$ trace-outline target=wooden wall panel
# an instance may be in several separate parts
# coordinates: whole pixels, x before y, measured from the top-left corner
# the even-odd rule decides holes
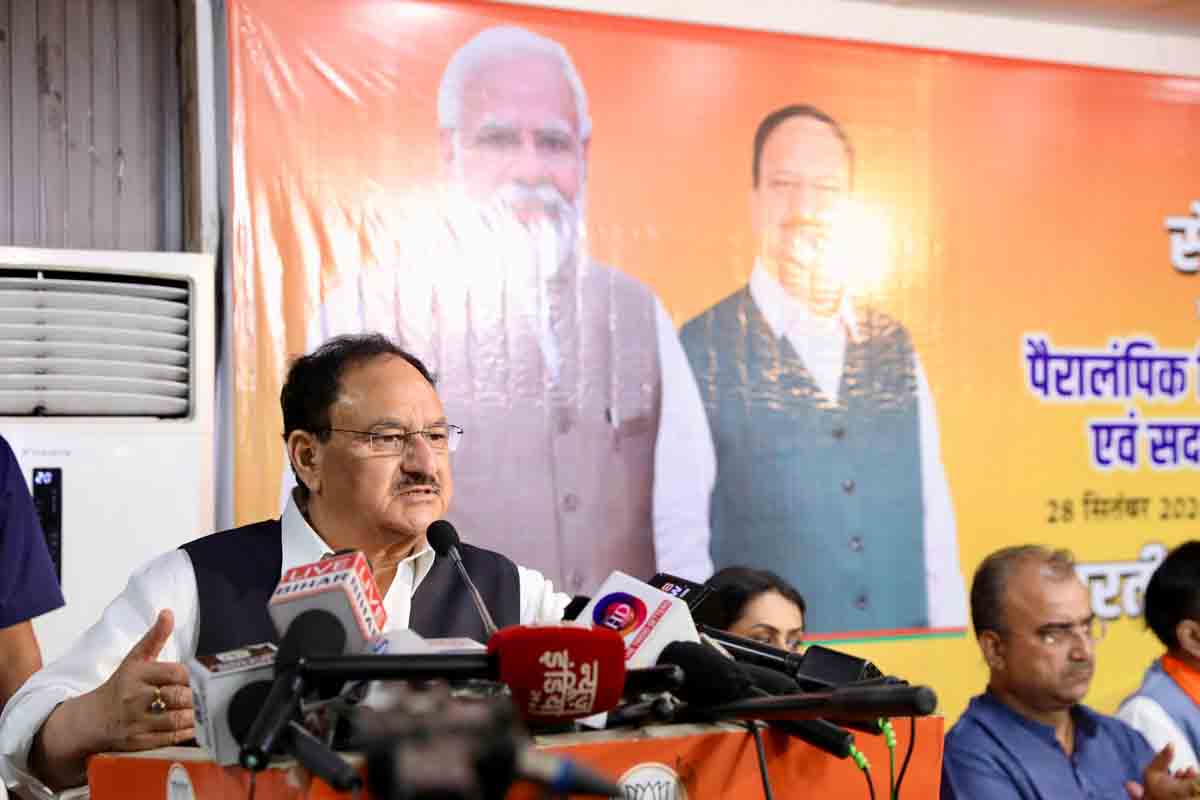
[[[0,0],[0,244],[135,250],[180,250],[183,244],[178,3],[169,0]]]

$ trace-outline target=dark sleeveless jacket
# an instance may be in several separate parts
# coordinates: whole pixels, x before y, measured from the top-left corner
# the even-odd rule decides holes
[[[198,591],[198,624],[197,655],[205,655],[267,641],[280,641],[267,610],[270,597],[282,574],[282,526],[277,518],[216,533],[182,545],[193,565]],[[481,620],[451,559],[438,557],[413,595],[409,628],[424,637],[466,637],[482,642],[486,639]],[[513,562],[500,554],[463,543],[459,547],[464,563],[499,627],[520,623],[520,594],[517,568]]]

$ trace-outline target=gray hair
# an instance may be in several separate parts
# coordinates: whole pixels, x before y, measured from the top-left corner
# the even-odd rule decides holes
[[[518,26],[499,26],[486,29],[475,36],[454,53],[444,71],[438,93],[438,120],[440,129],[457,130],[460,124],[464,85],[468,79],[486,64],[503,56],[517,54],[532,54],[545,56],[555,61],[560,67],[574,97],[580,140],[585,142],[590,138],[591,126],[586,93],[578,73],[567,51],[557,42]]]
[[[1012,574],[1021,563],[1031,561],[1046,567],[1055,580],[1066,580],[1076,576],[1073,555],[1065,549],[1051,550],[1045,546],[1028,544],[1000,549],[987,556],[978,567],[972,581],[970,599],[972,621],[976,636],[985,631],[1005,632],[1006,628],[1004,617],[1004,601],[1008,581]]]

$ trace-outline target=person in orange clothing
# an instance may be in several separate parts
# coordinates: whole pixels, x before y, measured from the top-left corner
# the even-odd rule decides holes
[[[1197,755],[1200,750],[1200,541],[1193,540],[1180,545],[1171,552],[1150,578],[1144,597],[1146,623],[1166,648],[1166,652],[1147,669],[1141,687],[1123,703],[1116,716],[1141,732],[1156,750],[1169,743],[1174,745],[1173,770],[1199,766]]]

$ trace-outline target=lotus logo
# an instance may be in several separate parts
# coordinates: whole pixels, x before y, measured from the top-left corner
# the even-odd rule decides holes
[[[687,792],[677,773],[666,765],[654,762],[648,762],[634,766],[623,775],[618,783],[624,794],[625,800],[687,800]]]
[[[195,800],[195,792],[187,770],[182,764],[175,762],[169,768],[166,787],[166,800]]]

